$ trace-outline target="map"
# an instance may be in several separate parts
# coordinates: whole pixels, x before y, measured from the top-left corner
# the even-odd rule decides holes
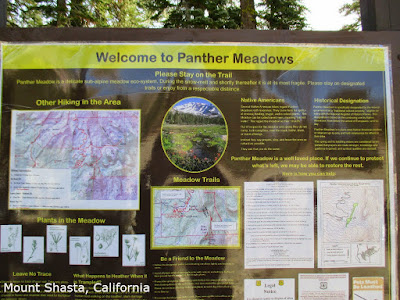
[[[384,232],[384,211],[383,182],[379,180],[362,180],[358,181],[320,181],[318,202],[320,226],[319,229],[319,241],[326,264],[355,266],[364,265],[382,265],[384,262],[385,243]]]
[[[44,196],[49,189],[56,189],[64,191],[62,195],[57,196],[57,192],[53,193],[55,200],[63,198],[63,204],[57,208],[93,208],[93,204],[89,204],[87,200],[100,200],[95,204],[99,209],[104,208],[116,209],[121,208],[138,208],[139,168],[140,112],[136,110],[126,110],[122,111],[112,110],[54,110],[50,111],[13,111],[11,154],[10,207],[13,203],[18,207],[29,207],[30,197],[16,192],[27,189],[42,203],[38,206],[49,208],[45,201],[50,199]],[[32,176],[22,176],[27,169]],[[107,202],[113,200],[113,205]]]
[[[187,247],[191,247],[195,248],[204,247],[238,247],[240,242],[239,239],[240,225],[239,218],[240,214],[239,209],[239,198],[240,192],[239,188],[234,187],[226,188],[169,188],[155,187],[152,191],[152,215],[153,219],[152,248]]]

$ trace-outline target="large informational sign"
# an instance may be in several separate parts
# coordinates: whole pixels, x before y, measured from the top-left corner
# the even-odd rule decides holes
[[[154,43],[2,43],[1,142],[2,148],[0,219],[0,299],[154,299],[163,300],[232,299],[236,300],[397,299],[397,247],[391,78],[387,46],[237,43]]]

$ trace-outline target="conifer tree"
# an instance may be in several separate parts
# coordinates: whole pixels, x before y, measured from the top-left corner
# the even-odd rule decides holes
[[[9,0],[8,7],[7,25],[11,27],[40,27],[45,26],[68,27],[142,27],[148,25],[145,18],[147,17],[145,13],[139,11],[135,1],[129,0],[68,0]]]
[[[356,20],[352,23],[347,25],[344,25],[341,30],[350,31],[359,31],[361,28],[361,18],[360,1],[358,0],[354,0],[350,3],[346,4],[342,6],[339,10],[340,13],[344,14],[344,16],[356,15],[357,16]]]
[[[151,19],[162,23],[164,28],[192,28],[215,29],[236,29],[240,28],[240,8],[235,5],[229,0],[182,0],[178,1],[170,0],[142,0],[140,3],[141,7],[145,8],[152,14]]]
[[[306,26],[304,14],[307,9],[301,4],[301,0],[263,0],[255,7],[254,0],[243,0],[237,1],[227,0],[100,0],[11,0],[8,3],[8,26],[21,27],[39,27],[43,26],[76,27],[155,27],[152,22],[159,26],[167,28],[188,28],[221,29],[301,29]]]
[[[259,27],[263,26],[264,28],[268,29],[299,30],[303,29],[307,25],[306,22],[305,13],[308,9],[298,0],[262,0],[259,5],[260,9],[259,13],[259,17],[261,21]]]

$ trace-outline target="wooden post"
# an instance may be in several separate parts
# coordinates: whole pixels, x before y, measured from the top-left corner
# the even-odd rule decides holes
[[[0,0],[0,28],[5,28],[7,23],[7,0]]]
[[[390,21],[390,30],[395,30],[399,31],[400,29],[400,1],[396,0],[389,0]]]
[[[376,22],[375,5],[375,1],[373,0],[360,0],[361,21],[362,25],[362,30],[365,31],[376,31]]]
[[[400,30],[400,1],[396,0],[360,0],[361,19],[363,31],[393,31]]]

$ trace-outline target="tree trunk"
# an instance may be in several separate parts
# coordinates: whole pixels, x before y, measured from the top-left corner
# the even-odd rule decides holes
[[[256,14],[255,9],[254,0],[240,0],[241,8],[241,18],[242,28],[245,29],[256,29]]]
[[[66,0],[57,0],[57,22],[57,27],[62,27],[67,26],[66,21],[67,23],[67,13]]]

